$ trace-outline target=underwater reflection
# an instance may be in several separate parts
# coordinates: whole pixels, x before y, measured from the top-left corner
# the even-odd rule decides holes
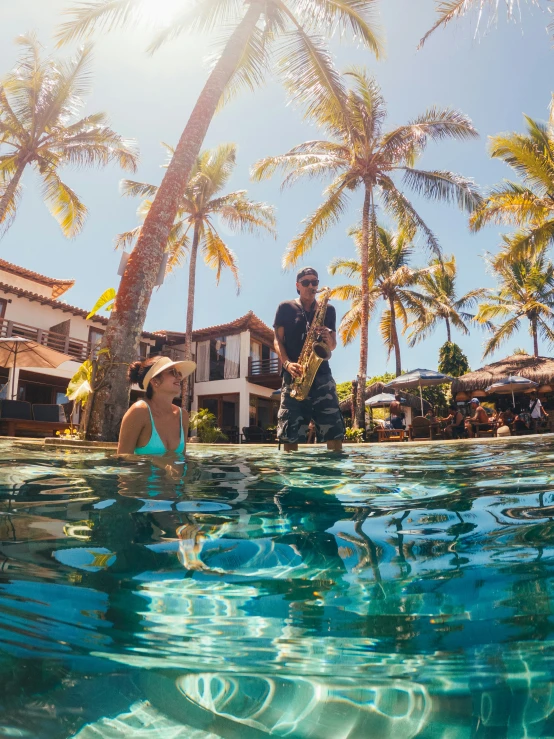
[[[553,618],[554,464],[550,439],[440,448],[362,448],[333,459],[312,449],[287,458],[271,450],[198,449],[171,474],[142,460],[136,465],[96,454],[34,451],[0,442],[5,455],[0,465],[0,674],[4,687],[0,735],[21,731],[41,739],[147,737],[261,737],[269,735],[305,738],[554,736],[554,622]]]

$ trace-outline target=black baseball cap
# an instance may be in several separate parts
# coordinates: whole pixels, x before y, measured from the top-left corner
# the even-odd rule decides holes
[[[303,268],[297,273],[296,282],[298,282],[304,277],[308,275],[314,275],[318,278],[318,274],[317,272],[314,268],[310,267],[306,267],[304,268]]]

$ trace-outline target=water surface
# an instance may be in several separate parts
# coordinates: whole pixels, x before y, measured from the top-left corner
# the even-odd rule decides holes
[[[271,448],[197,448],[190,454],[185,476],[177,482],[149,464],[122,462],[98,453],[31,448],[0,441],[0,736],[77,739],[198,739],[281,736],[305,739],[515,737],[554,737],[554,623],[553,619],[554,461],[552,440],[516,440],[500,444],[354,447],[337,457],[315,448],[287,456]]]

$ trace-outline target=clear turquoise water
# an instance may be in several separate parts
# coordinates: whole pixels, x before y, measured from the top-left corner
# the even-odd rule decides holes
[[[0,441],[0,736],[63,739],[75,735],[81,739],[198,739],[281,736],[316,739],[378,738],[554,737],[554,445],[546,439],[466,446],[371,446],[334,458],[314,449],[286,457],[271,448],[205,448],[191,453],[185,478],[176,483],[148,465],[117,462],[100,453],[30,450]]]

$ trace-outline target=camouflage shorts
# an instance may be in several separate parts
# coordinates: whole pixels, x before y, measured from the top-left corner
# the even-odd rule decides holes
[[[313,419],[315,423],[318,442],[344,439],[345,429],[344,421],[340,411],[335,382],[330,373],[315,378],[308,397],[302,401],[298,401],[290,396],[290,385],[287,381],[290,376],[285,375],[282,387],[280,408],[278,414],[278,426],[277,435],[280,443],[306,443],[309,422]]]

